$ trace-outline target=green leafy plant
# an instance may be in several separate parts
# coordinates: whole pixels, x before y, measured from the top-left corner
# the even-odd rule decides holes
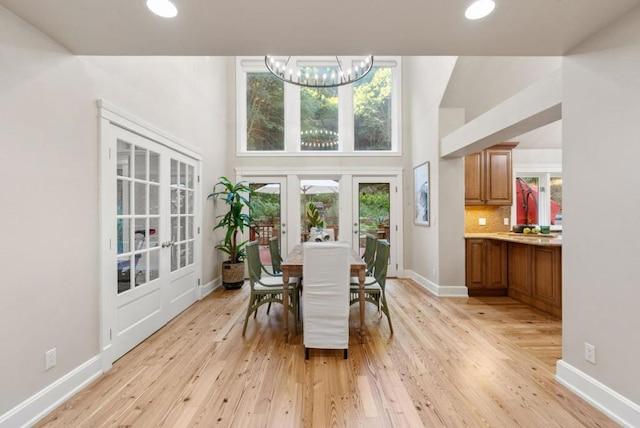
[[[242,262],[246,256],[246,248],[247,240],[238,243],[238,232],[242,233],[246,227],[251,229],[254,223],[250,213],[251,204],[249,198],[254,192],[245,181],[234,184],[227,178],[222,176],[214,186],[213,192],[207,197],[222,200],[228,205],[228,210],[226,214],[218,216],[219,220],[213,230],[221,228],[226,228],[226,233],[222,243],[215,247],[229,256],[229,262],[234,263]]]
[[[310,202],[307,207],[306,213],[308,221],[311,227],[322,228],[324,227],[324,223],[316,206],[313,202]]]

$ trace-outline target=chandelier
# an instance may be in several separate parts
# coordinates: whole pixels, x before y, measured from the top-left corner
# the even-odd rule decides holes
[[[336,55],[335,60],[326,61],[300,57],[298,60],[291,56],[287,57],[265,56],[265,64],[268,70],[275,76],[282,81],[303,87],[314,88],[331,88],[351,84],[365,77],[372,69],[374,60],[372,54],[360,61],[356,61],[354,65],[345,68],[338,57]]]

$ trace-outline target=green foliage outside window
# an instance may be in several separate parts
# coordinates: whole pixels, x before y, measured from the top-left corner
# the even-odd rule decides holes
[[[269,73],[247,73],[247,149],[257,151],[284,150],[284,83]]]
[[[355,150],[391,150],[391,109],[392,79],[391,68],[375,68],[364,78],[354,85],[354,110],[355,144]]]

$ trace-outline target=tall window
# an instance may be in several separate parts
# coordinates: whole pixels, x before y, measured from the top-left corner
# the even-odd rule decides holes
[[[375,58],[375,65],[367,76],[354,84],[332,88],[312,89],[285,83],[268,73],[262,56],[237,59],[238,153],[266,154],[275,152],[314,155],[325,153],[352,153],[371,152],[396,154],[400,152],[400,60],[395,58]],[[318,63],[326,63],[327,58],[317,58]]]
[[[246,121],[247,149],[254,151],[284,150],[284,83],[269,73],[253,73],[247,73],[246,80],[246,96],[247,112]]]
[[[363,79],[354,84],[354,114],[355,150],[391,150],[392,128],[392,69],[387,67],[374,67],[370,73]]]
[[[338,88],[324,88],[320,89],[300,88],[300,118],[301,122],[300,145],[300,149],[304,151],[313,150],[335,151],[339,149],[338,118]]]

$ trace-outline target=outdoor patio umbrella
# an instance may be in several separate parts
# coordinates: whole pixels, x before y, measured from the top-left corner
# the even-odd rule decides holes
[[[340,184],[334,180],[301,180],[301,194],[306,195],[318,194],[337,193]],[[281,192],[281,186],[276,183],[271,183],[254,190],[259,193],[266,193],[275,194]]]

